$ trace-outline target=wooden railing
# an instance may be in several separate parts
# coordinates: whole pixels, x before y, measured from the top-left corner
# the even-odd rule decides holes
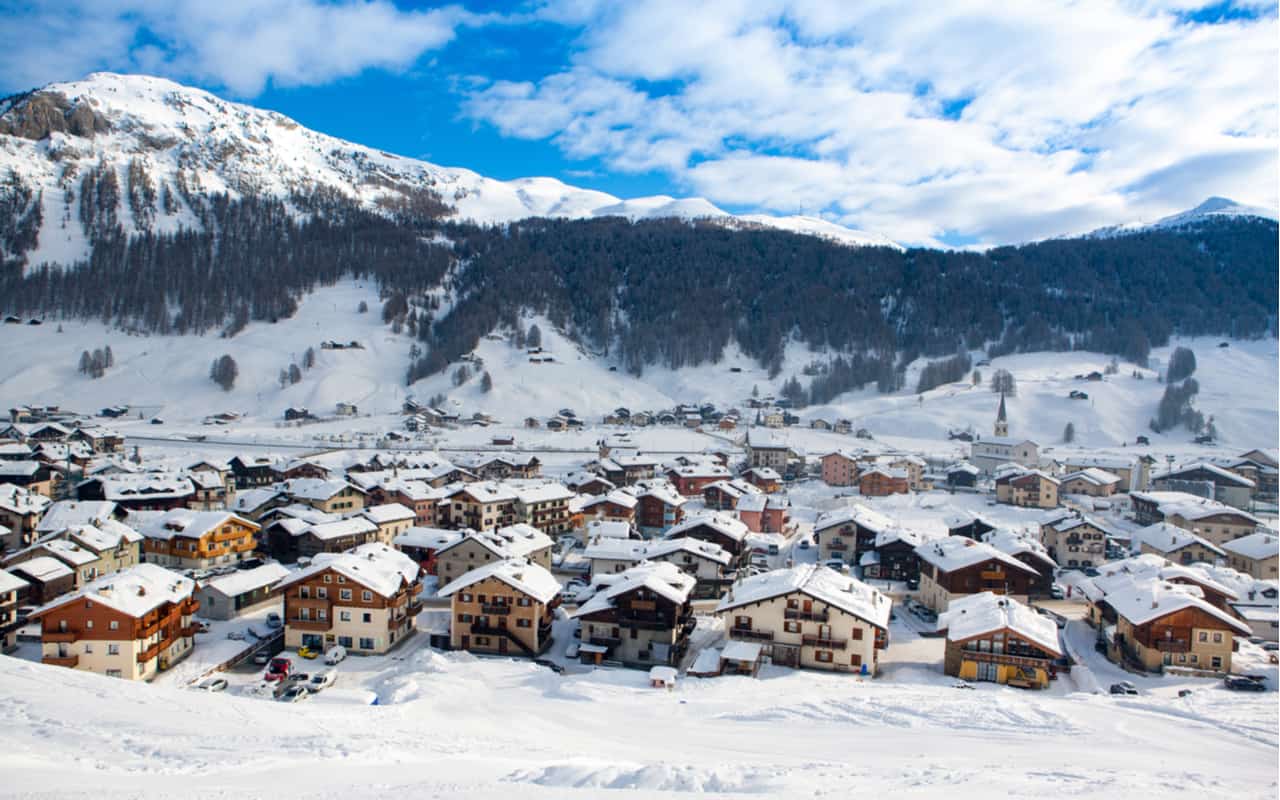
[[[829,619],[829,613],[826,611],[807,611],[799,609],[784,609],[784,615],[785,619],[814,621],[826,623]]]
[[[42,642],[49,643],[71,643],[77,641],[78,635],[75,631],[55,631],[51,632],[42,632]]]
[[[802,635],[802,645],[826,649],[835,649],[842,650],[847,647],[847,639],[839,638],[828,638],[812,635]]]
[[[76,654],[71,654],[64,656],[45,656],[41,659],[44,664],[73,668],[78,665],[79,656]]]
[[[733,638],[757,641],[773,641],[774,635],[773,631],[758,630],[734,627],[730,631],[730,637]]]
[[[963,658],[975,661],[1020,666],[1020,667],[1043,668],[1047,669],[1053,659],[1010,654],[963,650]]]
[[[1190,644],[1188,640],[1184,639],[1156,639],[1153,644],[1154,649],[1162,652],[1179,653],[1185,653],[1190,651]]]

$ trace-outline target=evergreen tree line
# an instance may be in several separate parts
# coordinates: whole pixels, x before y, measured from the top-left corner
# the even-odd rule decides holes
[[[674,220],[529,220],[499,227],[443,222],[431,197],[389,209],[390,216],[365,211],[334,192],[318,191],[283,202],[255,197],[197,196],[180,184],[178,190],[200,219],[205,230],[126,237],[112,215],[121,188],[97,172],[86,175],[79,211],[94,231],[89,259],[70,268],[25,265],[12,256],[0,270],[0,304],[6,312],[86,318],[157,333],[236,333],[250,320],[275,321],[293,314],[301,295],[349,276],[377,281],[384,295],[383,319],[415,336],[420,345],[406,375],[410,381],[445,370],[491,330],[522,330],[522,316],[534,311],[598,354],[614,352],[634,375],[655,364],[671,367],[716,363],[731,340],[778,377],[787,340],[801,340],[828,359],[810,382],[807,401],[821,403],[847,390],[874,383],[883,391],[900,387],[904,365],[917,356],[940,358],[929,381],[962,378],[956,351],[986,349],[990,355],[1033,350],[1091,349],[1144,363],[1151,348],[1165,344],[1171,334],[1253,336],[1275,332],[1277,308],[1276,224],[1227,219],[1190,231],[1157,231],[1110,239],[1057,240],[978,253],[845,247],[821,239],[768,229],[736,231],[711,223]],[[0,234],[24,241],[35,201],[0,189]],[[448,314],[437,316],[442,288],[452,301]],[[154,202],[154,191],[143,186],[138,204]]]

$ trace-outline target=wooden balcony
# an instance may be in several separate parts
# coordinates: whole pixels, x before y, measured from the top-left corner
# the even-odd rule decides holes
[[[827,549],[832,552],[843,552],[848,550],[850,546],[846,543],[840,542],[833,542],[827,545]]]
[[[485,615],[505,616],[511,613],[511,606],[504,604],[481,604],[481,613]]]
[[[824,649],[844,650],[847,646],[847,639],[839,638],[827,638],[811,635],[802,635],[802,646],[809,646]]]
[[[1011,665],[1023,667],[1048,669],[1052,663],[1052,659],[1022,655],[964,650],[962,658],[969,660],[981,662]]]
[[[980,572],[980,578],[985,581],[1004,581],[1007,579],[1007,575],[1004,571],[998,570],[985,570]]]
[[[1156,639],[1153,644],[1153,648],[1161,652],[1176,653],[1186,653],[1190,651],[1190,644],[1188,640],[1184,639]]]
[[[331,629],[332,625],[332,621],[327,619],[323,620],[306,619],[308,620],[292,618],[286,621],[286,625],[299,630],[308,631],[327,631]]]
[[[593,635],[587,640],[591,644],[604,647],[613,647],[621,644],[622,640],[620,637]]]
[[[157,657],[162,649],[162,643],[158,642],[137,653],[136,660],[139,663],[144,663],[152,659]]]
[[[784,609],[784,615],[785,619],[792,620],[801,620],[821,622],[826,623],[829,619],[829,613],[826,611],[807,611],[800,609]]]
[[[748,628],[741,628],[735,627],[730,629],[730,638],[740,639],[754,641],[766,641],[770,642],[774,640],[774,634],[772,631],[760,630],[755,630]]]
[[[72,668],[78,666],[79,657],[76,653],[65,656],[43,656],[42,663],[50,665]]]
[[[42,642],[47,643],[71,643],[77,641],[78,633],[73,631],[55,631],[51,632],[42,632]]]

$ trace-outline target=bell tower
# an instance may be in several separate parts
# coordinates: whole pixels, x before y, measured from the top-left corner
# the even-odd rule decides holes
[[[994,426],[994,437],[1008,437],[1009,433],[1009,428],[1007,418],[1005,398],[1004,392],[1001,392],[1000,401],[996,420]]]

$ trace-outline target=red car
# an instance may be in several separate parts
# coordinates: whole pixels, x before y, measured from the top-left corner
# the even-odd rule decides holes
[[[288,677],[292,670],[292,663],[290,659],[283,657],[277,657],[270,660],[264,676],[264,680],[269,681],[275,681],[282,680]]]

